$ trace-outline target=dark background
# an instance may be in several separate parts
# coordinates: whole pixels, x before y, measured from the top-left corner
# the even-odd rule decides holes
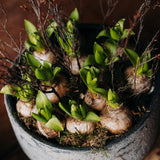
[[[26,160],[28,159],[20,148],[12,130],[6,111],[4,104],[3,95],[0,95],[0,152],[0,160],[19,160],[21,159]],[[24,19],[28,19],[34,24],[38,23],[36,17],[31,9],[27,7],[26,3],[22,0],[0,0],[6,10],[7,16],[8,18],[7,27],[10,33],[13,34],[17,42],[19,41],[19,33],[22,32],[23,39],[28,38],[24,30]],[[103,23],[103,17],[102,10],[100,6],[100,0],[62,0],[57,2],[62,5],[66,15],[68,15],[76,6],[79,10],[80,16],[80,23]],[[142,4],[143,0],[119,0],[119,3],[107,21],[107,23],[114,24],[118,20],[122,18],[126,18],[127,19],[132,18],[133,15],[139,7]],[[145,29],[144,27],[143,36],[148,43],[160,27],[160,8],[155,8],[157,9],[152,10],[146,15],[144,23]],[[1,25],[0,28],[0,39],[3,41],[8,41],[7,36],[1,30]],[[107,0],[102,0],[103,4],[104,10],[106,10],[106,4]],[[10,53],[11,58],[16,58],[16,53]],[[0,9],[0,19],[4,19]]]

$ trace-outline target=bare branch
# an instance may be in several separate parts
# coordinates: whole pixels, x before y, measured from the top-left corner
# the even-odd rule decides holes
[[[140,22],[140,30],[138,36],[137,42],[135,43],[138,43],[142,28],[143,19],[147,12],[149,11],[150,7],[150,0],[145,0],[145,1],[141,6],[137,12],[133,17],[133,20],[130,20],[130,27],[128,36],[125,41],[124,46],[125,49],[128,43],[128,41],[133,30],[136,25]]]
[[[113,12],[115,8],[119,1],[117,0],[108,0],[104,1],[108,4],[107,5],[106,7],[103,3],[103,0],[100,0],[99,2],[100,4],[101,12],[104,18],[103,23],[105,24],[107,20],[107,19]],[[105,11],[104,9],[105,7]]]
[[[9,38],[10,38],[11,42],[12,48],[13,46],[14,45],[16,49],[14,50],[18,53],[20,53],[21,50],[20,49],[14,38],[9,32],[7,29],[7,25],[6,27],[7,23],[8,19],[7,21],[7,15],[5,10],[1,3],[0,4],[0,8],[2,12],[5,19],[3,23],[1,18],[0,21],[0,23],[3,29]],[[13,44],[12,46],[12,42]]]
[[[49,14],[51,7],[50,0],[49,0],[48,7],[46,15],[44,19],[43,26],[45,26],[49,16]]]

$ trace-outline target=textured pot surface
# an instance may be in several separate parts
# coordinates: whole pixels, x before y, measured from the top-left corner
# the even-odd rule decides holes
[[[78,149],[69,147],[63,147],[59,145],[53,144],[50,142],[45,141],[45,139],[31,133],[26,128],[19,120],[16,114],[14,109],[15,101],[12,96],[5,95],[5,102],[7,110],[13,129],[18,140],[22,148],[29,158],[33,160],[37,159],[42,160],[46,159],[49,160],[79,160],[83,159],[88,160],[95,159],[100,160],[107,159],[101,152],[97,152],[91,153],[91,149],[83,148]],[[134,127],[130,133],[128,133],[121,138],[116,140],[105,146],[104,150],[108,156],[108,160],[119,160],[123,159],[130,160],[141,160],[149,151],[154,143],[157,136],[158,130],[159,129],[160,101],[158,89],[160,87],[157,87],[152,100],[150,112],[146,114],[139,124]]]
[[[155,85],[156,86],[154,91],[149,110],[151,112],[146,113],[139,123],[133,127],[129,133],[127,133],[120,138],[111,142],[105,146],[103,151],[90,152],[93,151],[89,148],[81,148],[63,147],[40,136],[31,132],[31,131],[26,128],[18,118],[15,107],[16,103],[16,99],[9,95],[5,95],[5,103],[10,120],[11,123],[16,136],[22,148],[31,160],[105,160],[103,159],[112,160],[142,160],[145,155],[149,152],[155,141],[157,137],[159,128],[160,112],[160,76],[157,75]],[[104,150],[107,155],[107,157],[102,154]],[[93,28],[91,32],[96,31]],[[87,34],[88,36],[88,31]]]

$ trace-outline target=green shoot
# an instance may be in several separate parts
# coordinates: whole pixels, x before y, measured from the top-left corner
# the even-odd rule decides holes
[[[69,19],[70,18],[74,24],[78,23],[79,19],[79,15],[78,10],[79,9],[75,8],[70,15]]]
[[[83,81],[88,88],[92,93],[97,93],[104,97],[107,101],[107,91],[105,89],[101,88],[98,87],[100,70],[95,67],[91,66],[93,67],[87,68],[81,68],[80,73],[80,75]]]
[[[27,52],[26,51],[25,55],[28,63],[32,68],[35,73],[36,78],[41,81],[45,83],[52,83],[55,77],[61,70],[61,69],[62,68],[58,67],[53,68],[52,64],[50,62],[46,61],[43,62],[43,65],[33,56]]]
[[[48,38],[50,38],[54,32],[54,30],[55,32],[57,28],[57,24],[53,19],[52,22],[49,26],[48,24],[48,28],[47,26],[46,31]]]
[[[25,28],[29,38],[29,41],[27,41],[26,40],[25,45],[28,50],[31,50],[32,48],[38,51],[40,51],[44,50],[45,46],[44,45],[43,39],[40,33],[36,28],[30,21],[26,20],[24,20]]]
[[[16,86],[15,84],[14,86],[10,85],[12,86],[6,85],[1,89],[1,93],[6,94],[8,94],[16,97],[21,99],[21,100],[25,102],[29,102],[33,100],[34,92],[31,86],[29,85],[21,85],[21,87]]]
[[[125,19],[122,19],[118,21],[115,25],[116,26],[114,26],[109,29],[103,30],[98,34],[96,38],[99,39],[97,38],[103,37],[107,37],[107,39],[111,39],[117,42],[121,41],[126,38],[128,37],[129,33],[129,29],[124,29],[124,25]],[[134,35],[135,33],[133,31],[129,34]]]
[[[78,120],[87,121],[93,121],[97,122],[101,120],[100,119],[98,115],[91,111],[88,111],[87,105],[85,103],[81,104],[79,104],[75,101],[73,100],[69,100],[69,103],[68,104],[64,104],[60,102],[59,103],[59,107],[66,113],[70,116]]]
[[[113,108],[117,108],[120,104],[119,103],[119,99],[116,94],[114,90],[113,92],[110,88],[108,91],[108,96],[107,101],[108,105],[112,107]]]
[[[34,96],[34,91],[32,87],[28,84],[22,84],[21,86],[13,85],[6,85],[1,89],[0,93],[4,94],[8,94],[16,97],[21,99],[22,101],[27,102],[31,102],[33,100]]]
[[[13,90],[13,89],[10,85],[6,85],[1,89],[0,93],[4,94],[13,95],[14,95]]]
[[[51,129],[59,131],[63,131],[64,130],[62,125],[61,123],[56,116],[52,114],[52,105],[50,101],[49,101],[47,97],[43,92],[39,91],[38,92],[36,99],[36,106],[38,110],[38,114],[32,113],[32,116],[37,120],[41,122],[45,123],[46,126]]]
[[[151,77],[152,72],[151,71],[151,70],[148,65],[148,63],[144,63],[146,61],[149,59],[150,59],[150,53],[146,53],[147,55],[147,56],[145,55],[141,57],[139,57],[137,53],[134,51],[130,49],[126,49],[128,48],[124,49],[124,53],[128,56],[129,59],[132,64],[132,66],[136,69],[137,67],[137,73],[135,74],[140,75],[146,75],[147,77]],[[140,64],[143,63],[145,64],[142,65]]]
[[[52,118],[44,125],[53,130],[61,131],[65,130],[64,129],[61,123],[55,115],[52,115]]]
[[[96,42],[95,41],[93,49],[94,55],[89,55],[87,59],[84,64],[85,68],[87,66],[97,66],[104,69],[106,68],[106,66],[110,65],[111,62],[115,62],[119,60],[119,57],[117,56],[116,55],[118,47],[118,43],[119,44],[126,38],[127,38],[130,32],[129,33],[129,29],[124,29],[124,25],[125,19],[122,19],[118,21],[115,26],[109,29],[103,30],[98,34],[96,38],[98,39],[102,37],[105,38],[105,39],[102,46]],[[134,35],[133,31],[132,33],[131,31],[131,35]]]
[[[94,67],[89,67],[91,68],[81,68],[80,73],[80,75],[83,81],[90,91],[95,94],[96,93],[102,96],[103,97],[104,97],[110,107],[111,106],[113,108],[117,108],[117,107],[119,104],[119,100],[115,92],[110,89],[109,88],[108,93],[105,89],[101,88],[98,87],[98,79],[100,71],[99,69],[98,71],[98,69]]]
[[[65,23],[66,31],[64,30],[60,32],[64,35],[63,36],[60,34],[58,26],[54,20],[52,20],[52,23],[47,27],[46,32],[49,38],[50,38],[53,33],[55,34],[58,40],[61,47],[70,57],[74,57],[75,55],[74,51],[73,51],[75,47],[75,38],[74,34],[76,30],[76,26],[79,20],[79,14],[77,8],[75,8],[70,15],[69,20]]]

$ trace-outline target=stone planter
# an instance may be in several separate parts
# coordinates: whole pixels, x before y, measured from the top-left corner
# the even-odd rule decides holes
[[[124,134],[121,138],[114,140],[106,145],[103,151],[105,151],[108,157],[105,157],[101,152],[97,151],[92,153],[90,148],[79,148],[67,147],[59,145],[54,142],[49,141],[45,138],[33,133],[29,130],[23,124],[19,119],[16,112],[16,99],[9,95],[5,95],[5,103],[9,118],[15,134],[17,138],[19,143],[26,154],[31,160],[89,160],[102,160],[106,159],[111,160],[123,160],[121,159],[130,160],[141,160],[149,152],[155,141],[158,134],[159,127],[160,113],[160,77],[158,74],[155,79],[155,88],[152,99],[150,105],[150,109],[149,107],[150,112],[145,113],[144,117],[140,121],[140,122],[133,127],[130,132]],[[97,27],[92,28],[87,28],[91,34]],[[88,34],[90,33],[85,32]],[[82,30],[83,33],[83,27]],[[92,34],[91,35],[92,38]]]

